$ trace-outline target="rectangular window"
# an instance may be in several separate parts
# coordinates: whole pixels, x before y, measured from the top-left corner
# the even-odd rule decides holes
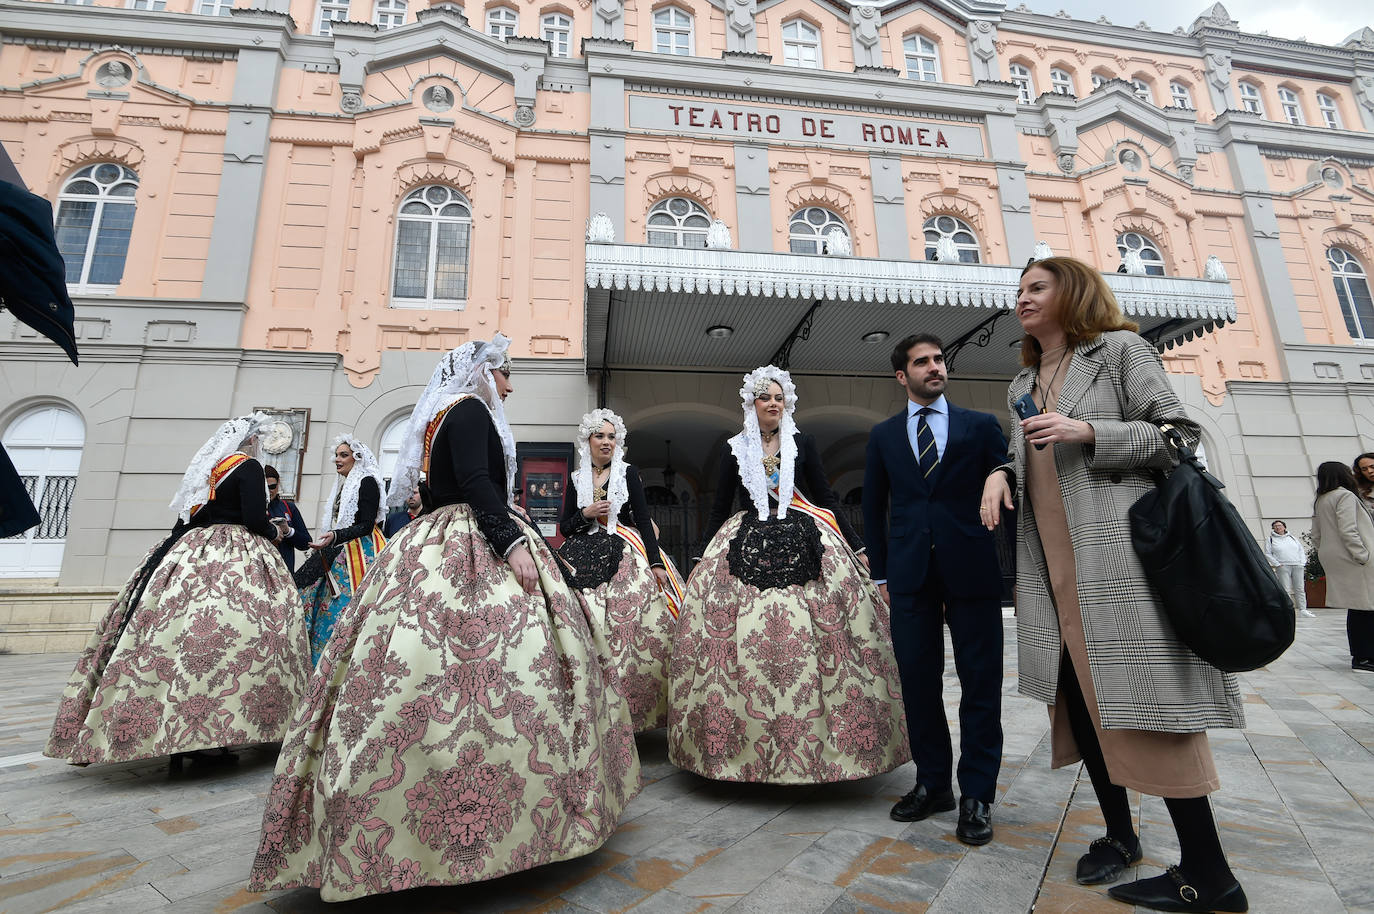
[[[233,6],[233,0],[198,0],[198,4],[196,8],[197,13],[202,15],[219,16],[229,16]]]
[[[374,23],[381,31],[401,26],[404,22],[408,5],[406,0],[377,0],[374,9]]]
[[[161,11],[165,10],[166,0],[129,0],[128,9],[142,10]]]
[[[1331,129],[1341,129],[1341,123],[1335,100],[1329,96],[1318,93],[1317,98],[1318,108],[1325,126]]]
[[[1171,96],[1174,106],[1189,109],[1193,109],[1193,104],[1190,91],[1187,86],[1176,82],[1170,84],[1170,90]]]
[[[347,20],[349,12],[349,0],[320,0],[315,33],[319,35],[330,35],[333,22]]]

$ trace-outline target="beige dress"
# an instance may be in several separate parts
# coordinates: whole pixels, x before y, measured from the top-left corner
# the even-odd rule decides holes
[[[1075,560],[1054,457],[1054,444],[1040,450],[1026,446],[1026,484],[1047,566],[1062,637],[1097,733],[1112,783],[1156,796],[1182,798],[1201,796],[1219,788],[1219,782],[1205,732],[1175,733],[1128,729],[1103,730],[1099,716],[1078,599]],[[1067,711],[1062,701],[1051,706],[1052,767],[1062,767],[1082,759],[1070,726]],[[1049,401],[1054,406],[1065,371],[1050,382]],[[1054,362],[1042,357],[1042,367]],[[1039,392],[1035,393],[1037,403],[1043,407]]]

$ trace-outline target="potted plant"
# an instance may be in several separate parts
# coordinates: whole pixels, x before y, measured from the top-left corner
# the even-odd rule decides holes
[[[1325,573],[1316,550],[1313,546],[1310,533],[1303,533],[1301,537],[1307,554],[1304,577],[1304,581],[1307,604],[1309,608],[1322,608],[1326,606],[1326,578]]]

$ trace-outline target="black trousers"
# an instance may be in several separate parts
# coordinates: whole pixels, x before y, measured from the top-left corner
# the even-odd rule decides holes
[[[1001,701],[1003,634],[1000,601],[997,597],[970,599],[950,595],[932,557],[923,587],[915,594],[890,594],[893,643],[900,676],[911,748],[918,772],[917,782],[933,792],[950,788],[953,769],[952,745],[943,699],[944,642],[943,625],[949,626],[956,669],[962,692],[959,708],[961,739],[957,775],[961,795],[991,803],[994,799],[1002,752]]]
[[[1374,659],[1374,610],[1359,610],[1349,609],[1347,613],[1347,635],[1352,659],[1358,660],[1365,659]]]

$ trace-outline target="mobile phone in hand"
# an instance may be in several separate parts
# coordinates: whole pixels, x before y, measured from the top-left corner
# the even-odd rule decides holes
[[[1013,403],[1017,413],[1022,420],[1024,420],[1041,413],[1041,411],[1035,402],[1032,394],[1028,392]],[[1035,443],[1034,446],[1037,450],[1045,448],[1046,443]]]

